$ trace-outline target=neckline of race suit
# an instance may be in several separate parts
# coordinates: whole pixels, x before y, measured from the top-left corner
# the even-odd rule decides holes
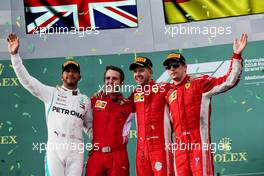
[[[77,88],[73,90],[67,88],[63,85],[59,86],[59,89],[60,87],[63,91],[73,94],[71,95],[76,95],[80,93],[80,92],[79,88]]]

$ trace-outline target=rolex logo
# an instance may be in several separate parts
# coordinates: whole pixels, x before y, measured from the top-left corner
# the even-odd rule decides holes
[[[226,137],[225,137],[221,139],[220,142],[221,143],[223,144],[223,151],[225,152],[229,152],[231,150],[231,146],[232,140],[230,138]]]

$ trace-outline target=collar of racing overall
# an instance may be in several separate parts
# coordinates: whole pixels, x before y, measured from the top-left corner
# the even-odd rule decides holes
[[[79,94],[79,92],[80,92],[78,88],[74,90],[72,90],[67,88],[63,85],[61,85],[60,88],[65,91],[70,93],[75,96]]]
[[[176,85],[174,83],[173,86],[175,88],[179,87],[187,82],[191,81],[190,80],[190,76],[188,75],[187,74],[183,80],[181,80],[183,81]]]

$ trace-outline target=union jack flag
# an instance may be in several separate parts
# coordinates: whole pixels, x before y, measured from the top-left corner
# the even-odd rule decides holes
[[[136,0],[24,0],[25,14],[27,33],[31,34],[37,32],[49,30],[52,28],[68,29],[69,31],[73,29],[81,30],[90,29],[105,29],[128,28],[138,27],[137,7]]]

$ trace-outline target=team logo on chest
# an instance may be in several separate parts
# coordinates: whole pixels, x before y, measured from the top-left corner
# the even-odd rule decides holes
[[[158,87],[157,85],[153,85],[152,87],[152,91],[155,93],[157,93],[159,88]]]
[[[144,102],[144,92],[140,92],[142,93],[135,93],[134,96],[134,102]]]
[[[187,82],[186,84],[185,82],[185,87],[186,89],[190,88],[191,84],[192,83]]]
[[[170,94],[169,99],[169,104],[177,98],[177,90],[175,90]]]
[[[83,97],[82,96],[79,100],[80,108],[84,109],[85,111],[85,98]]]
[[[105,108],[107,104],[107,102],[106,101],[98,100],[97,100],[95,104],[95,108],[105,109]]]

